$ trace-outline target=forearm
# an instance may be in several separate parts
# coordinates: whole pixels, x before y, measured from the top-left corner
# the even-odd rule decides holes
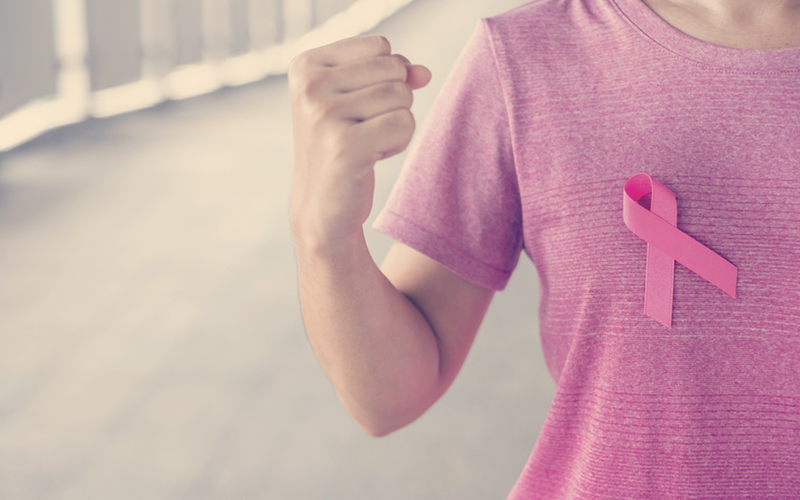
[[[439,342],[428,322],[414,305],[390,283],[373,262],[365,243],[362,227],[372,209],[375,163],[408,147],[416,124],[410,110],[413,100],[412,91],[429,83],[431,74],[425,67],[411,65],[403,56],[393,55],[387,39],[368,35],[309,50],[293,60],[288,72],[293,114],[295,157],[290,204],[290,216],[297,254],[303,315],[310,342],[346,408],[365,431],[379,436],[411,422],[429,407],[444,390],[439,364]]]
[[[382,435],[408,424],[425,411],[443,393],[445,383],[441,380],[439,365],[440,353],[436,337],[427,320],[413,304],[391,284],[378,268],[370,255],[362,231],[335,245],[308,241],[296,233],[296,243],[301,301],[307,334],[319,361],[330,378],[344,406],[365,431],[373,435]]]

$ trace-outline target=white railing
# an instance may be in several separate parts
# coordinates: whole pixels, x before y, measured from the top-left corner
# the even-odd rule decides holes
[[[94,117],[105,117],[152,106],[169,99],[181,99],[211,92],[225,86],[236,86],[260,80],[268,76],[285,73],[292,58],[304,50],[365,32],[414,0],[127,0],[53,0],[54,56],[57,62],[55,94],[42,97],[0,117],[0,152],[8,150],[50,129]],[[110,23],[109,12],[127,2],[129,19],[117,17]],[[118,41],[120,56],[113,52]],[[115,33],[114,22],[123,28]]]

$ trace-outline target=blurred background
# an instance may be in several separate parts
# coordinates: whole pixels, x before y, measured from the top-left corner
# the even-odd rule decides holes
[[[433,82],[417,93],[413,111],[421,123],[478,19],[498,14],[524,2],[513,0],[0,0],[0,499],[268,499],[498,499],[506,497],[531,451],[555,390],[541,355],[537,323],[538,290],[535,269],[524,255],[506,291],[497,295],[461,373],[447,394],[416,422],[379,440],[363,434],[344,411],[305,338],[298,304],[295,267],[287,218],[292,136],[285,70],[292,57],[304,49],[365,32],[385,34],[397,52],[433,70]],[[402,165],[404,154],[378,163],[375,212],[383,206]],[[379,263],[392,241],[367,229],[369,247]]]

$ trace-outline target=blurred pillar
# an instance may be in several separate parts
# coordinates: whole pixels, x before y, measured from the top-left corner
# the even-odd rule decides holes
[[[314,18],[315,25],[320,25],[338,13],[345,10],[353,4],[356,0],[313,0],[315,4],[314,13],[315,11],[315,20]]]
[[[100,90],[136,81],[141,78],[142,52],[140,33],[141,29],[141,11],[140,0],[86,0],[89,47],[89,66],[92,90]]]
[[[284,41],[291,41],[299,38],[312,29],[314,25],[316,0],[282,0],[282,8],[284,32]]]
[[[250,18],[250,38],[252,46],[256,49],[262,49],[280,43],[283,39],[283,4],[282,0],[249,0]]]
[[[240,55],[249,52],[251,48],[250,23],[248,18],[250,9],[249,0],[229,0],[230,23],[229,26],[230,31],[229,40],[229,55]]]
[[[143,70],[146,75],[153,75],[161,78],[174,68],[176,59],[176,39],[173,16],[173,2],[169,0],[141,0],[141,40],[144,59],[144,65]]]
[[[203,57],[203,48],[204,42],[202,0],[172,0],[172,7],[173,24],[175,32],[176,54],[175,65],[200,63]]]
[[[55,93],[56,89],[56,60],[54,42],[52,0],[28,0],[22,1],[0,0],[0,116],[34,99]]]

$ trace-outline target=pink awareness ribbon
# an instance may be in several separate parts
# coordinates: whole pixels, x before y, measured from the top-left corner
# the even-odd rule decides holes
[[[674,275],[674,261],[678,262],[735,298],[738,271],[736,267],[710,249],[677,228],[677,203],[673,192],[645,173],[640,173],[627,180],[623,191],[623,220],[627,227],[635,234],[648,243],[646,274],[644,313],[670,329],[671,327]],[[639,204],[639,200],[647,194],[651,194],[650,210]]]

